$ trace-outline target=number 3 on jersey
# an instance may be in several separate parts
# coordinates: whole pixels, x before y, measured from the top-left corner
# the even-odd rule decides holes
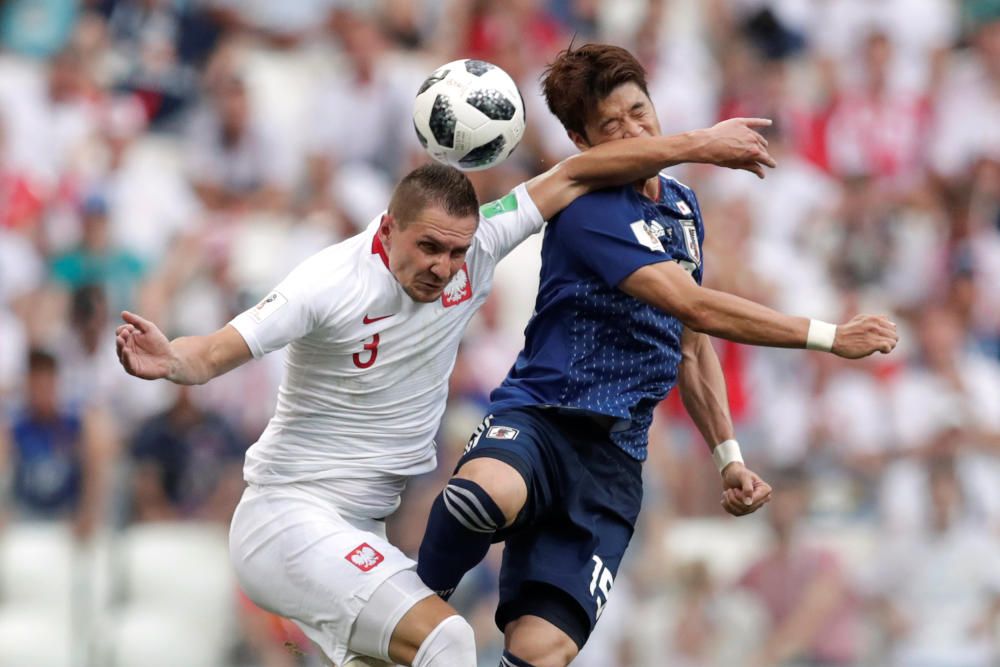
[[[610,569],[604,566],[602,559],[595,554],[592,557],[595,563],[590,585],[590,594],[594,597],[597,608],[594,620],[599,619],[605,608],[614,581],[614,577]]]
[[[372,335],[371,341],[363,344],[363,351],[354,353],[352,358],[355,366],[361,369],[366,369],[371,367],[375,362],[378,354],[379,334]],[[362,359],[366,354],[367,358]]]

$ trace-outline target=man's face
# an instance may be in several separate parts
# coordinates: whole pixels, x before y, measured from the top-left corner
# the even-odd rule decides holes
[[[637,84],[629,82],[617,87],[606,97],[598,103],[597,107],[585,126],[586,135],[582,136],[572,131],[568,132],[570,139],[582,150],[613,140],[645,136],[660,136],[660,127],[652,102]]]
[[[428,206],[403,228],[390,214],[383,215],[379,230],[382,243],[388,255],[390,270],[408,295],[417,302],[432,302],[441,297],[444,288],[463,266],[478,224],[478,216],[456,217],[448,214],[438,206]]]
[[[44,369],[36,369],[29,372],[27,380],[27,399],[30,411],[37,417],[44,419],[50,419],[54,417],[57,411],[57,379],[55,370],[46,368]]]

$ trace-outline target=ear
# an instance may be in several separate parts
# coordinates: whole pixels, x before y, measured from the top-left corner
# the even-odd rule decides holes
[[[589,149],[591,145],[584,136],[572,130],[567,130],[567,136],[581,152]]]
[[[391,240],[391,233],[395,226],[395,221],[391,214],[385,213],[381,216],[379,227],[377,232],[384,247],[388,250]]]

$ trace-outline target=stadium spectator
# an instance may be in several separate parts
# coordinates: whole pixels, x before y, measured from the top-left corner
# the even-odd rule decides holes
[[[895,528],[911,528],[920,524],[926,515],[924,463],[943,454],[954,456],[969,510],[995,523],[1000,520],[1000,497],[995,482],[1000,472],[997,444],[1000,438],[1000,371],[1000,364],[976,351],[953,311],[948,306],[928,305],[917,317],[916,337],[919,342],[919,362],[906,369],[893,383],[890,411],[897,449],[882,481],[882,509],[888,523]]]
[[[832,171],[843,176],[862,176],[875,179],[882,189],[901,191],[914,186],[921,176],[930,115],[929,102],[921,92],[893,90],[889,70],[893,55],[893,45],[886,33],[874,32],[867,37],[862,50],[864,63],[863,80],[857,85],[847,87],[835,104],[827,123],[826,145]]]
[[[137,522],[189,518],[228,523],[243,490],[242,473],[242,459],[248,444],[218,414],[205,410],[193,401],[190,387],[181,387],[176,390],[176,400],[167,411],[150,419],[139,427],[132,445],[131,454],[135,469],[132,479],[132,515]]]
[[[244,78],[235,71],[223,71],[211,82],[208,105],[192,118],[187,141],[186,157],[189,176],[202,203],[212,211],[234,213],[281,209],[287,202],[294,176],[289,152],[285,144],[254,113],[254,107]]]
[[[382,27],[376,17],[357,12],[340,12],[334,26],[334,33],[342,44],[347,66],[327,80],[319,90],[310,112],[310,127],[307,141],[308,165],[308,184],[311,195],[310,208],[333,208],[351,225],[344,228],[345,235],[364,226],[378,213],[391,192],[392,184],[406,171],[413,152],[419,149],[412,130],[411,99],[426,73],[391,53]]]
[[[737,583],[754,595],[767,611],[771,626],[765,632],[758,650],[745,664],[762,667],[787,663],[817,665],[855,665],[861,653],[859,606],[848,588],[843,566],[832,551],[803,544],[799,531],[807,509],[809,494],[804,470],[787,469],[775,477],[779,490],[767,515],[774,541],[769,551],[750,566]]]
[[[96,16],[101,16],[101,27],[110,43],[109,73],[117,88],[135,93],[141,101],[150,120],[156,126],[163,126],[171,121],[198,97],[198,76],[194,66],[203,62],[211,51],[219,35],[219,29],[200,4],[171,2],[164,0],[106,0],[98,4]]]
[[[87,197],[81,206],[82,236],[80,244],[71,250],[55,257],[51,264],[51,277],[68,291],[72,292],[88,285],[98,285],[105,291],[112,309],[121,310],[133,306],[136,302],[137,292],[146,271],[140,259],[128,251],[115,246],[110,238],[107,202],[101,194],[94,194]]]
[[[985,667],[996,663],[995,630],[1000,613],[1000,547],[994,534],[983,530],[970,513],[966,494],[956,472],[953,459],[945,455],[930,462],[923,493],[932,501],[927,524],[911,536],[888,543],[880,555],[871,586],[880,610],[880,618],[890,642],[886,664],[894,666],[931,665],[942,667]]]
[[[60,406],[57,389],[58,364],[55,357],[39,349],[32,349],[28,359],[24,406],[13,414],[8,431],[0,434],[0,464],[4,469],[0,474],[11,480],[10,495],[4,502],[5,514],[16,520],[71,520],[76,536],[87,540],[100,525],[107,507],[115,449],[111,424],[107,416],[96,411],[74,412]]]

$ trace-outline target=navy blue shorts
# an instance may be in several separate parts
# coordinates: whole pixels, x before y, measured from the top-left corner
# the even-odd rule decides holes
[[[527,483],[528,495],[527,503],[513,525],[496,534],[495,540],[506,542],[500,576],[500,600],[495,618],[502,632],[508,622],[528,614],[540,616],[561,628],[582,648],[604,609],[621,561],[633,533],[642,502],[641,464],[612,443],[606,427],[586,415],[569,415],[554,409],[528,407],[508,410],[487,417],[473,436],[458,468],[471,459],[487,457],[502,461],[517,469]]]

